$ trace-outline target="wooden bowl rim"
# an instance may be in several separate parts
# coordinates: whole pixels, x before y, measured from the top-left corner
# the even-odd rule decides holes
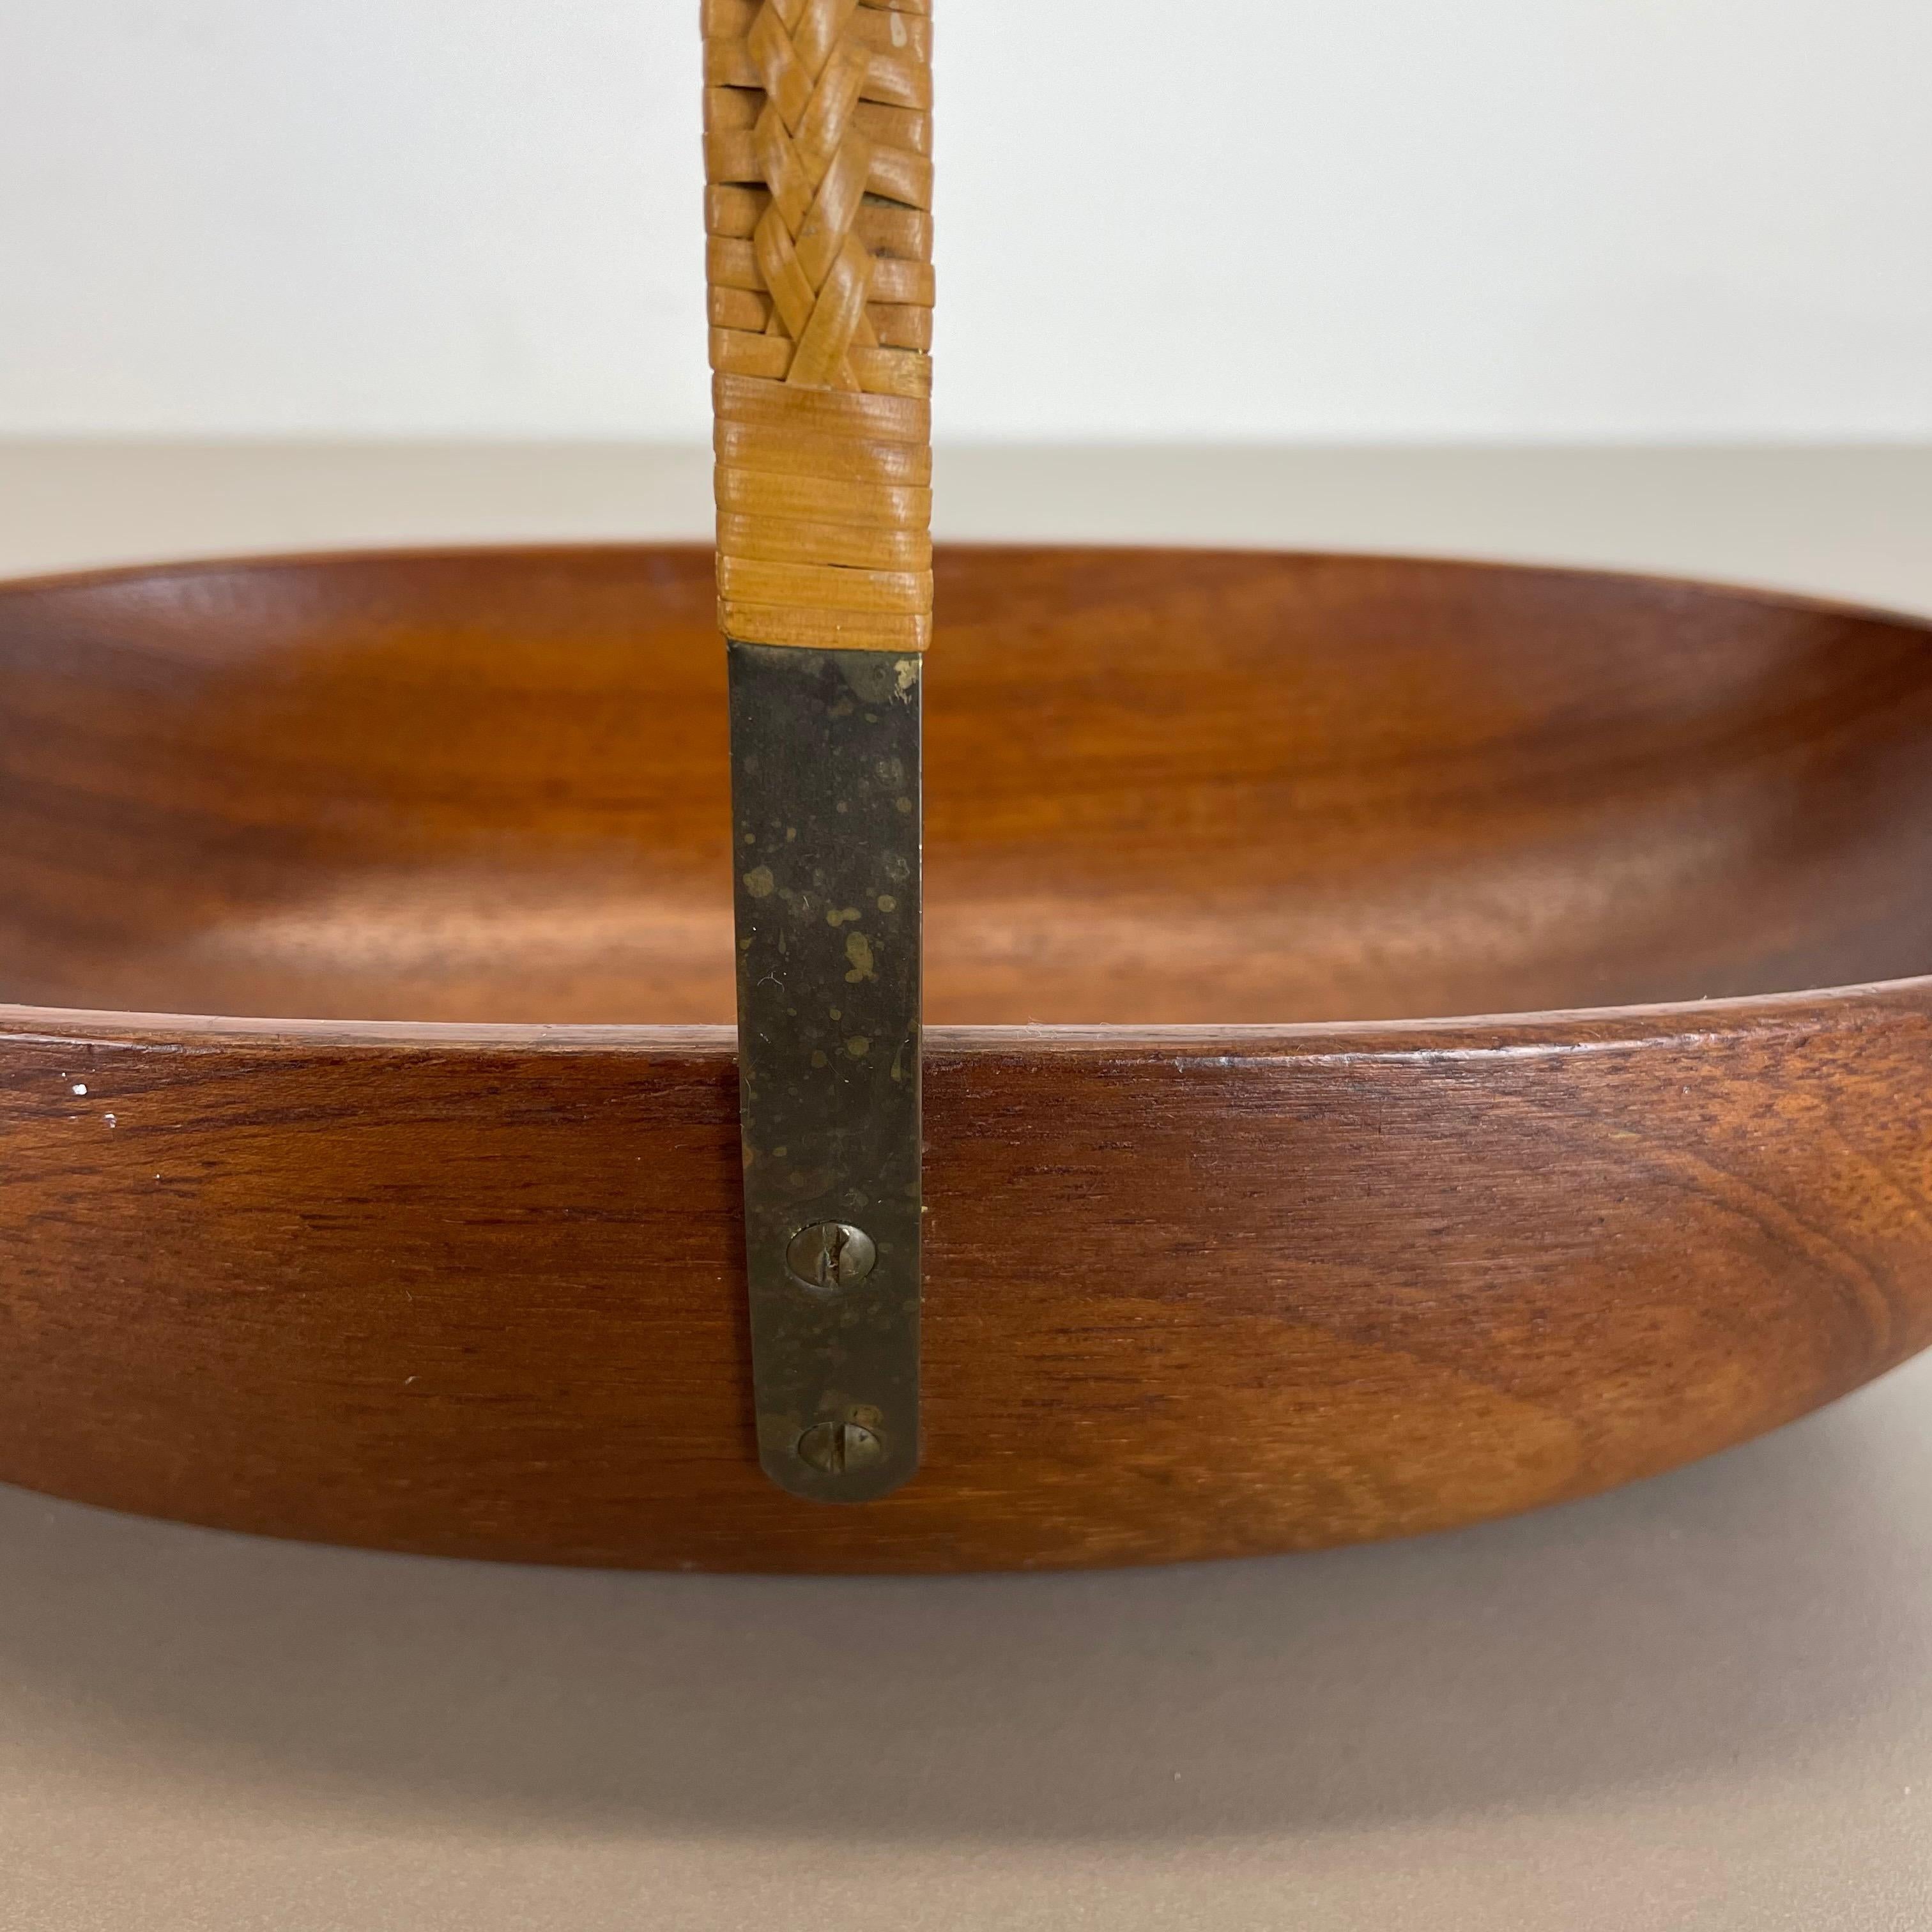
[[[1462,1054],[1665,1044],[1815,1018],[1839,1022],[1880,1012],[1894,1001],[1932,1002],[1932,973],[1886,980],[1666,1003],[1364,1021],[1144,1024],[943,1025],[926,1030],[928,1052],[944,1058],[1173,1057],[1183,1059],[1431,1060]],[[50,1044],[166,1045],[204,1048],[255,1044],[488,1054],[605,1053],[702,1061],[736,1060],[736,1028],[730,1025],[328,1020],[0,1004],[0,1038],[21,1045],[44,1035]],[[1645,572],[1404,552],[1306,550],[1262,545],[976,541],[939,544],[941,554],[1104,554],[1243,560],[1266,556],[1300,561],[1577,580],[1685,592],[1916,630],[1932,638],[1932,617],[1880,606],[1724,580]],[[196,556],[0,578],[0,598],[200,574],[398,563],[460,562],[479,558],[542,560],[709,550],[702,538],[646,541],[410,544]]]
[[[944,1025],[925,1030],[929,1059],[1129,1060],[1162,1058],[1205,1065],[1274,1060],[1381,1064],[1663,1047],[1774,1030],[1799,1033],[1880,1018],[1898,1004],[1921,1011],[1932,1006],[1932,974],[1791,992],[1639,1005],[1384,1020],[1247,1024]],[[0,1005],[0,1040],[10,1045],[171,1048],[188,1051],[255,1047],[512,1056],[594,1054],[686,1064],[735,1062],[737,1030],[733,1025],[327,1020]]]

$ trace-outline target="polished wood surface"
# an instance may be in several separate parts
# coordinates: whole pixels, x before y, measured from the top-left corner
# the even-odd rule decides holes
[[[859,1509],[796,1503],[760,1477],[751,1440],[739,1249],[723,709],[705,550],[512,552],[187,567],[0,590],[0,1477],[88,1500],[238,1528],[450,1553],[708,1568],[911,1569],[1138,1561],[1301,1547],[1442,1526],[1596,1490],[1745,1438],[1855,1386],[1932,1340],[1932,634],[1915,623],[1744,593],[1557,572],[1214,553],[942,550],[931,700],[927,1465],[905,1492]]]

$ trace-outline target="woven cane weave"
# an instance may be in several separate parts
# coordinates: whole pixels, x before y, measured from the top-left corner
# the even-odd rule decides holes
[[[707,260],[716,437],[720,625],[736,640],[820,648],[922,651],[931,634],[929,344],[932,308],[930,0],[704,0]]]

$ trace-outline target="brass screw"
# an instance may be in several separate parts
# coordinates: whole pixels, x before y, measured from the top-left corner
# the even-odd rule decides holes
[[[787,1265],[794,1276],[808,1286],[824,1288],[847,1288],[862,1281],[871,1274],[877,1260],[877,1247],[871,1238],[858,1227],[844,1222],[823,1222],[805,1228],[792,1238],[786,1252]]]
[[[796,1445],[796,1454],[808,1466],[824,1474],[838,1475],[876,1463],[883,1456],[885,1448],[880,1437],[871,1430],[856,1424],[826,1422],[818,1424],[802,1436]]]

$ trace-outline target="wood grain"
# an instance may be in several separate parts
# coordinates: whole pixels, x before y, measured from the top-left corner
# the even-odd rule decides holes
[[[796,1503],[764,1483],[751,1444],[738,1229],[722,703],[706,551],[517,551],[188,567],[0,590],[0,1477],[88,1501],[250,1530],[452,1554],[699,1568],[934,1569],[1146,1561],[1299,1548],[1438,1528],[1586,1493],[1744,1439],[1858,1384],[1932,1339],[1932,656],[1922,626],[1746,593],[1550,572],[1206,553],[942,550],[932,692],[926,1468],[901,1495],[855,1510]]]

